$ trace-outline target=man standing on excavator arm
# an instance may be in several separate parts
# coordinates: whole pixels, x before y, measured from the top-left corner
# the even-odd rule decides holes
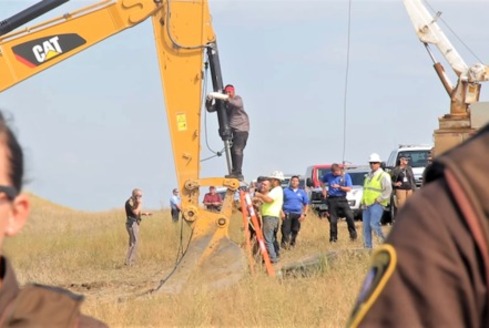
[[[225,106],[228,120],[232,133],[232,144],[231,148],[232,170],[230,177],[236,178],[241,181],[245,180],[242,173],[242,167],[244,155],[243,151],[246,145],[249,134],[249,130],[250,126],[248,114],[245,112],[242,98],[238,95],[235,94],[235,89],[233,85],[229,84],[225,86],[224,91],[225,95],[222,95],[225,102]],[[215,93],[207,95],[206,104],[207,112],[213,112],[217,110],[213,102]]]
[[[489,327],[489,178],[486,166],[489,161],[489,125],[486,125],[479,133],[464,143],[439,156],[425,172],[424,186],[414,194],[402,209],[385,243],[377,248],[373,255],[372,266],[366,277],[347,327]]]

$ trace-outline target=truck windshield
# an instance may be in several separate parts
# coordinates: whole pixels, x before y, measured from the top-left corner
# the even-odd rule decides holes
[[[409,159],[409,165],[414,168],[415,167],[426,167],[428,164],[429,150],[420,150],[416,151],[407,151],[399,152],[396,164],[397,166],[400,157],[405,157]]]
[[[348,172],[347,170],[347,172],[350,176],[352,181],[352,185],[354,185],[363,186],[365,177],[368,173],[367,171],[363,172]]]
[[[332,171],[328,168],[322,168],[324,169],[319,169],[317,170],[318,178],[319,181],[322,181],[322,177],[328,173],[329,173]]]

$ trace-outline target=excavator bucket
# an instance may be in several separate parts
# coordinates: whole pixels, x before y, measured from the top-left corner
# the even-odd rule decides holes
[[[199,209],[198,216],[191,224],[192,231],[189,244],[180,261],[178,261],[174,269],[160,284],[154,291],[172,294],[177,294],[186,289],[204,288],[213,289],[226,287],[235,283],[244,276],[248,270],[245,252],[238,244],[230,239],[228,235],[228,230],[234,202],[234,191],[228,189],[225,196],[221,212],[217,213]]]

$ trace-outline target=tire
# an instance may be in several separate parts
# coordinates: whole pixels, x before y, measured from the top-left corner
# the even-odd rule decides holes
[[[384,210],[381,220],[381,224],[383,225],[392,224],[393,220],[392,221],[390,210]]]
[[[389,208],[390,218],[391,224],[394,224],[396,215],[397,215],[397,208],[393,202],[391,202],[390,206],[389,204]]]
[[[354,221],[363,221],[362,214],[362,210],[357,210],[359,211],[354,212]]]

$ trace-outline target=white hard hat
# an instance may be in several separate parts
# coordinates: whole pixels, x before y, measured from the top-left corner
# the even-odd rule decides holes
[[[372,153],[369,158],[369,162],[371,163],[374,162],[378,162],[378,163],[382,162],[380,156],[376,153]]]
[[[275,172],[271,172],[273,173],[267,177],[270,179],[276,179],[282,181],[285,179],[284,176],[283,172],[281,171],[273,171]]]

